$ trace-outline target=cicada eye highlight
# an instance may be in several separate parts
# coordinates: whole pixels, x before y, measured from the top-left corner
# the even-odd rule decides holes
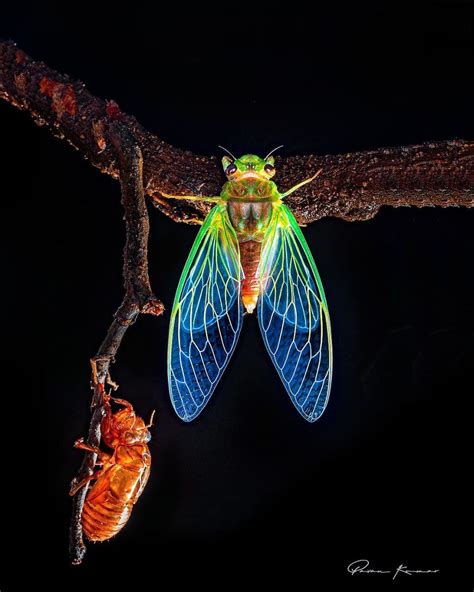
[[[272,164],[268,163],[266,165],[265,163],[264,169],[267,174],[272,174],[275,172],[275,168]]]
[[[136,437],[134,433],[129,431],[130,432],[125,432],[123,436],[123,440],[127,443],[132,443],[135,441]]]
[[[226,175],[229,175],[227,176],[234,174],[237,170],[237,166],[234,164],[236,163],[230,163],[225,170]]]

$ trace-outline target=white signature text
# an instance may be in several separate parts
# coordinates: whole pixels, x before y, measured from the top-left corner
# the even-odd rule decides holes
[[[397,567],[393,569],[378,569],[370,567],[370,561],[366,559],[361,559],[354,561],[347,566],[347,571],[353,576],[357,574],[387,574],[392,575],[392,580],[394,580],[400,575],[406,575],[411,576],[417,574],[434,574],[439,572],[439,569],[411,569],[406,565],[402,563]]]

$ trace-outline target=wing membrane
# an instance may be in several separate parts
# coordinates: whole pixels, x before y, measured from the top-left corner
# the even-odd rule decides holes
[[[319,275],[309,248],[293,215],[283,203],[276,203],[274,207],[271,221],[264,238],[259,271],[261,290],[258,307],[259,324],[265,344],[272,360],[295,407],[306,420],[313,422],[319,418],[325,409],[330,392],[332,376],[332,350],[330,320],[326,299]]]
[[[241,271],[238,241],[224,205],[217,205],[211,210],[196,239],[180,279],[171,315],[168,351],[168,378],[170,394],[174,408],[179,417],[185,421],[191,421],[201,412],[212,394],[235,348],[242,324],[243,312],[240,295]]]

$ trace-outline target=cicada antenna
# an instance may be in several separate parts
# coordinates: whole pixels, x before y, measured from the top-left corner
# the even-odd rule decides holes
[[[148,428],[153,426],[153,422],[156,410],[153,410],[149,421],[147,425],[144,427]]]
[[[283,147],[284,147],[284,145],[280,145],[270,151],[264,159],[265,160],[267,160],[269,156],[273,154],[274,152]]]
[[[223,150],[229,154],[234,160],[234,161],[238,159],[226,148],[220,145],[218,145],[218,149],[219,148]]]

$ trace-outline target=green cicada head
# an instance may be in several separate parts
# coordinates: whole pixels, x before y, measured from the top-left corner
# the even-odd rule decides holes
[[[227,156],[223,156],[222,163],[225,174],[230,181],[240,181],[244,179],[253,179],[268,180],[275,174],[274,157],[270,155],[267,158],[263,159],[258,156],[250,154],[246,154],[239,158],[233,159]]]

